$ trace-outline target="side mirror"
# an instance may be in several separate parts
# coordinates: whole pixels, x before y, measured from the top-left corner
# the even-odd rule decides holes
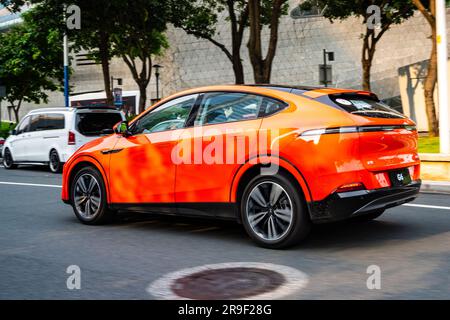
[[[16,129],[14,129],[10,131],[9,134],[12,135],[17,135],[17,133]]]
[[[126,121],[122,121],[114,125],[113,129],[115,133],[120,134],[124,136],[128,136],[131,135],[129,129],[128,122]]]

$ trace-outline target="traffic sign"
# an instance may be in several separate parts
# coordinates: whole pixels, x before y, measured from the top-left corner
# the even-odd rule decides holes
[[[120,107],[123,105],[123,100],[122,89],[120,88],[114,88],[113,90],[114,100],[114,104],[115,106]]]

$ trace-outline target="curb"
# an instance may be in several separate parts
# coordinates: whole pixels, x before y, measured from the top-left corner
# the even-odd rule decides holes
[[[423,180],[420,192],[427,193],[441,193],[450,194],[450,182],[442,181],[427,181]]]

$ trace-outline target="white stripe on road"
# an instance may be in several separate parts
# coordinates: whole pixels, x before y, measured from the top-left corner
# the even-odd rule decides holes
[[[450,207],[440,206],[429,205],[417,204],[402,204],[405,206],[417,207],[424,208],[438,209],[445,210],[450,210]]]
[[[57,188],[62,188],[62,186],[58,185],[39,184],[26,183],[10,182],[4,182],[0,181],[0,185],[10,185],[27,186],[40,187]]]

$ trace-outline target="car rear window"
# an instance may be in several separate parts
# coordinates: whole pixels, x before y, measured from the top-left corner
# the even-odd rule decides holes
[[[77,131],[86,136],[91,136],[100,135],[104,129],[112,129],[115,124],[122,120],[120,113],[106,112],[100,113],[92,112],[87,113],[77,113],[76,121],[76,125]]]
[[[330,98],[335,104],[349,113],[366,117],[377,118],[393,118],[397,119],[406,117],[404,115],[396,111],[390,107],[386,104],[374,98],[368,96],[358,95],[331,95]]]

